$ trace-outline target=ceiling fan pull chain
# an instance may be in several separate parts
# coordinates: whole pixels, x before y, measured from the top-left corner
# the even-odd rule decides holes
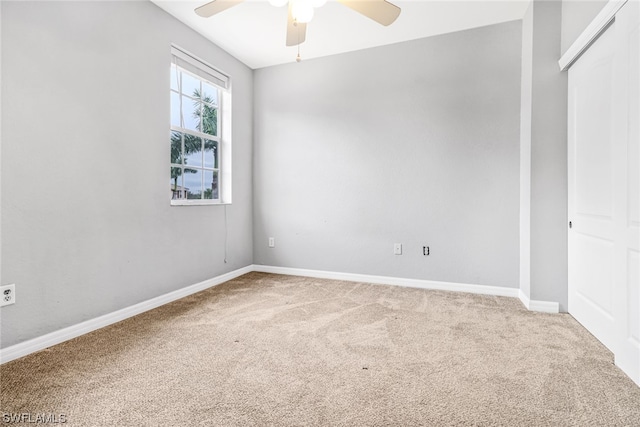
[[[296,62],[300,63],[302,59],[300,55],[300,28],[297,22],[298,21],[294,21],[294,25],[296,26],[297,30],[297,35],[298,39],[297,48],[298,52],[297,53]]]

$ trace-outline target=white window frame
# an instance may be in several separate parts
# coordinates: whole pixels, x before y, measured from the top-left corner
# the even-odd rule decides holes
[[[218,199],[194,199],[180,198],[174,199],[175,194],[172,188],[170,202],[172,206],[210,205],[231,204],[231,102],[230,77],[182,49],[175,46],[171,46],[172,61],[171,66],[181,73],[189,75],[214,87],[217,91],[217,135],[211,135],[186,128],[182,119],[179,127],[170,122],[170,135],[177,132],[199,138],[217,142],[216,158],[212,167],[205,166],[204,160],[200,166],[192,166],[170,162],[170,167],[197,169],[201,174],[201,185],[202,197],[204,197],[205,180],[205,172],[217,173],[218,187]],[[180,83],[176,91],[169,84],[169,95],[177,94],[179,99],[179,107],[181,112],[183,95],[192,99],[192,94],[183,93]],[[184,190],[184,171],[180,176],[179,187]],[[184,158],[184,136],[181,143],[181,158]],[[204,102],[201,108],[201,118],[204,107]]]

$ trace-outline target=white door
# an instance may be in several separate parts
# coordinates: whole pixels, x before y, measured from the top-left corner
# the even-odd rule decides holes
[[[613,112],[613,71],[615,44],[615,22],[595,42],[569,70],[568,165],[568,204],[570,225],[569,236],[569,293],[568,307],[571,314],[608,347],[613,350],[615,317],[613,300],[615,288],[614,277],[614,234],[615,224],[613,200],[614,184],[613,179],[614,163]]]
[[[640,157],[638,150],[639,95],[638,88],[639,71],[638,67],[640,15],[637,1],[629,1],[618,13],[614,22],[569,69],[568,167],[569,213],[569,312],[615,354],[617,364],[640,385],[640,342],[639,227],[640,223],[638,200],[640,191],[638,169]]]
[[[620,212],[616,230],[616,256],[619,286],[622,290],[617,296],[614,310],[620,314],[616,332],[618,347],[614,352],[617,365],[640,385],[640,149],[640,9],[640,3],[636,0],[629,0],[616,16],[618,39],[616,50],[616,81],[614,97],[616,101],[614,108],[615,128],[615,137],[619,142],[618,157],[615,162],[621,166],[615,172],[620,185],[616,187],[617,194],[613,197],[618,201],[617,206]]]

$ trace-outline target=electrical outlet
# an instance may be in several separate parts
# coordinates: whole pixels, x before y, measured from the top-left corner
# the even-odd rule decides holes
[[[269,237],[268,240],[268,247],[270,248],[274,248],[275,246],[275,238],[273,237]]]
[[[394,246],[394,254],[397,255],[401,255],[402,253],[402,244],[400,243],[395,243]]]
[[[13,304],[15,303],[15,284],[0,286],[0,307]]]
[[[425,256],[429,256],[430,254],[430,247],[428,246],[423,246],[423,255]]]

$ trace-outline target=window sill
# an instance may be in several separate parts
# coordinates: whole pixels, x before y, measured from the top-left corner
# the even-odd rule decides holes
[[[230,205],[230,202],[225,202],[217,200],[195,200],[171,200],[170,202],[171,206],[194,206],[215,205]]]

